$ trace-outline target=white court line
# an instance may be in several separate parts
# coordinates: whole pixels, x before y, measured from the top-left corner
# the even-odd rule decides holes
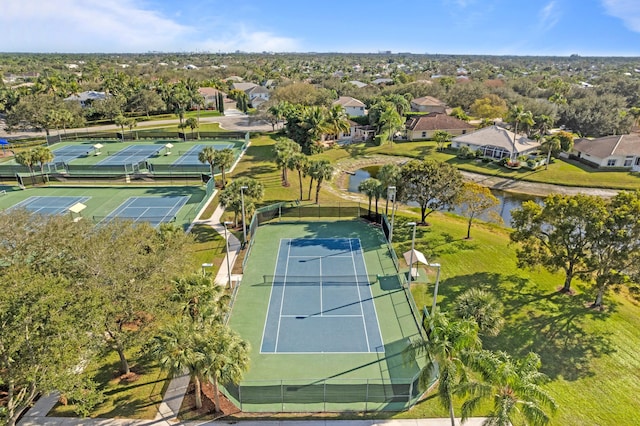
[[[375,300],[372,293],[370,286],[367,286],[370,297],[374,312],[375,319],[378,329],[380,340],[384,349],[384,340],[382,332],[380,328],[380,322],[377,313],[377,309],[375,304]],[[359,243],[360,251],[360,255],[364,266],[366,271],[368,272],[368,269],[366,265],[366,261],[362,247],[362,241],[358,238],[356,239]]]
[[[352,315],[346,314],[342,315],[330,314],[326,314],[328,315],[323,315],[320,317],[325,318],[345,318],[349,317],[358,318],[362,317],[362,315]],[[302,317],[306,318],[319,317],[319,315],[317,314],[311,314],[293,315],[288,314],[280,316],[283,318],[297,318]]]
[[[354,252],[352,243],[352,239],[349,239],[349,243],[351,250],[351,254],[352,261],[355,277],[356,284],[359,300],[359,304],[362,316],[362,320],[365,337],[367,344],[367,351],[371,353],[371,346],[369,340],[366,324],[366,319],[364,313],[362,299],[360,291],[357,270],[355,262],[355,258],[353,254]]]
[[[265,334],[267,326],[269,316],[270,308],[272,300],[274,286],[272,282],[267,309],[264,322],[262,337],[260,348],[262,354],[262,349],[264,342]],[[274,279],[275,279],[278,266],[279,259],[280,253],[280,249],[283,239],[280,239],[278,246],[278,250],[275,264],[274,269]],[[275,352],[275,346],[274,348],[274,354]],[[271,351],[266,353],[272,353]]]
[[[289,241],[288,247],[287,260],[284,277],[283,282],[282,290],[281,303],[280,310],[278,318],[278,324],[274,349],[274,352],[277,352],[277,348],[279,339],[279,335],[281,323],[282,314],[284,302],[286,287],[286,279],[288,271],[289,261],[288,262],[289,254],[291,247],[291,239],[288,239]]]
[[[352,256],[350,255],[327,255],[323,256],[313,255],[291,255],[290,258],[316,258],[320,259],[325,257],[338,258],[349,258]]]

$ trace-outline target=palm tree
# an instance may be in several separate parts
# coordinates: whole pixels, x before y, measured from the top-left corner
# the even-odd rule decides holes
[[[330,180],[332,176],[334,171],[334,167],[330,164],[329,160],[312,160],[310,168],[310,173],[312,177],[316,180],[316,196],[315,203],[318,204],[319,200],[319,195],[322,183],[325,180]]]
[[[547,159],[545,165],[545,170],[547,170],[550,162],[552,152],[561,150],[561,145],[560,140],[556,137],[548,137],[550,138],[545,138],[541,146],[542,149],[547,151]]]
[[[450,320],[436,308],[425,325],[429,338],[415,340],[404,350],[405,361],[411,361],[420,356],[424,356],[425,364],[419,374],[419,382],[424,390],[431,384],[434,377],[438,377],[438,396],[443,406],[449,410],[451,425],[455,426],[455,418],[453,406],[453,397],[462,389],[461,385],[469,382],[468,369],[473,355],[481,346],[477,331],[477,326],[473,320]]]
[[[185,120],[185,125],[190,128],[191,128],[192,138],[192,140],[195,139],[194,134],[194,130],[199,127],[199,125],[198,120],[194,117],[190,117]]]
[[[31,151],[25,151],[16,153],[14,157],[15,161],[19,164],[28,168],[31,176],[33,177],[34,172],[33,171],[33,166],[36,161],[34,158],[32,149]]]
[[[222,178],[222,188],[225,188],[226,184],[226,170],[231,167],[235,158],[232,148],[225,148],[214,153],[215,162],[221,170]]]
[[[124,115],[120,114],[114,118],[114,124],[121,127],[122,137],[123,142],[124,140],[124,127],[128,124],[128,120]]]
[[[344,109],[341,105],[334,105],[327,113],[322,128],[323,130],[332,135],[335,135],[336,139],[339,137],[340,133],[345,133],[349,131],[351,126],[349,122],[348,117]]]
[[[393,143],[393,135],[404,127],[404,118],[400,116],[394,106],[390,104],[380,115],[380,123],[382,131],[387,132],[390,143]]]
[[[41,175],[44,181],[44,165],[54,160],[54,155],[48,147],[40,146],[35,148],[31,151],[32,155],[33,161],[39,163],[40,167]]]
[[[315,106],[306,107],[303,112],[303,121],[300,126],[305,129],[308,137],[311,142],[317,141],[322,133],[323,126],[325,122],[325,112],[321,107]]]
[[[400,173],[400,169],[398,165],[394,163],[387,163],[380,167],[377,174],[377,178],[381,183],[384,188],[388,188],[390,186],[396,186]],[[389,201],[387,197],[385,197],[386,201],[385,206],[385,214],[388,214],[388,205]]]
[[[371,214],[371,210],[372,200],[378,190],[378,188],[381,184],[379,180],[375,178],[370,177],[363,180],[359,183],[358,187],[358,191],[364,193],[368,198],[369,208],[368,206],[369,217]]]
[[[478,329],[481,334],[489,336],[496,336],[500,331],[504,323],[504,319],[502,316],[502,311],[503,307],[493,294],[478,288],[471,288],[457,297],[454,304],[453,312],[457,318],[474,320],[478,326]]]
[[[219,392],[218,388],[219,384],[234,383],[238,383],[241,379],[244,372],[248,369],[249,363],[249,344],[245,341],[236,333],[225,325],[221,325],[212,329],[208,337],[206,349],[206,376],[213,386],[215,411],[220,411],[220,407]]]
[[[529,127],[535,124],[531,111],[524,111],[523,107],[519,105],[515,105],[509,112],[508,119],[510,121],[514,124],[514,139],[513,143],[515,149],[517,138],[519,125],[522,124]],[[514,154],[515,150],[514,148]]]
[[[214,179],[214,166],[216,162],[217,158],[216,151],[212,146],[206,146],[198,155],[198,160],[202,163],[209,163],[210,169],[211,179]],[[215,185],[215,180],[214,183]]]
[[[298,172],[299,182],[300,195],[299,199],[302,200],[303,185],[302,181],[302,177],[303,173],[306,168],[308,161],[308,159],[306,155],[300,152],[294,152],[289,158],[287,164],[287,168],[292,170],[296,170]]]
[[[205,322],[210,323],[222,323],[224,315],[228,310],[230,297],[226,292],[224,287],[215,285],[209,277],[195,274],[188,276],[179,278],[173,281],[173,291],[169,299],[179,304],[184,318],[188,318],[193,322],[200,323]]]
[[[152,358],[158,361],[161,367],[169,372],[172,377],[176,377],[187,371],[195,385],[195,404],[198,409],[202,407],[202,396],[201,383],[205,379],[207,371],[207,344],[209,343],[203,334],[203,329],[198,324],[188,320],[183,320],[167,326],[160,331],[147,346],[145,352]]]
[[[537,129],[537,134],[541,137],[545,137],[553,126],[556,120],[552,117],[547,115],[540,115],[535,118],[535,122]]]
[[[289,161],[292,156],[296,153],[301,152],[301,147],[295,142],[289,139],[281,138],[274,144],[274,149],[276,156],[275,160],[277,165],[281,168],[282,172],[282,178],[283,186],[289,186],[288,178],[287,173]]]
[[[485,382],[481,384],[476,383],[468,388],[474,396],[465,402],[462,407],[462,421],[466,420],[484,400],[493,401],[493,406],[484,425],[501,426],[509,426],[514,424],[545,425],[550,421],[549,415],[545,412],[545,408],[549,408],[553,411],[557,410],[557,405],[549,393],[539,385],[548,380],[544,374],[539,372],[540,358],[536,353],[530,353],[522,360],[514,360],[504,352],[497,352],[483,351],[476,355],[474,363]]]
[[[132,141],[133,139],[133,128],[137,127],[137,121],[136,119],[132,117],[127,119],[127,124],[126,124],[130,131],[130,137]]]

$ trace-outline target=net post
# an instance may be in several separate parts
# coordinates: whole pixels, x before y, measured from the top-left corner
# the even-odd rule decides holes
[[[327,400],[326,395],[326,380],[327,379],[323,380],[323,411],[327,412],[326,411],[326,404]]]

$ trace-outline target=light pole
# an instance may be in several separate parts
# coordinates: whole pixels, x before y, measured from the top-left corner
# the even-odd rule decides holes
[[[224,222],[223,223],[225,232],[226,248],[227,267],[228,269],[228,281],[229,289],[232,289],[231,272],[230,254],[229,243],[229,237],[228,233],[227,226],[233,224],[233,222],[226,221]]]
[[[415,244],[415,238],[417,222],[410,222],[406,224],[413,227],[412,237],[411,250],[410,256],[409,273],[408,284],[410,290],[410,287],[412,279],[412,269],[414,252]]]
[[[202,263],[202,275],[205,276],[206,276],[206,273],[205,268],[208,268],[213,266],[213,263]]]
[[[240,187],[241,197],[242,214],[243,232],[243,248],[247,241],[246,228],[245,202],[244,204],[244,190],[248,189],[248,186],[242,186]]]
[[[392,210],[391,225],[389,235],[389,243],[392,243],[393,236],[394,222],[395,213],[396,205],[396,187],[394,186],[389,186],[387,189],[387,198],[392,201]]]
[[[437,303],[438,287],[439,286],[440,272],[441,265],[438,263],[434,263],[432,264],[428,264],[428,266],[437,268],[436,269],[436,279],[434,293],[432,307],[431,315],[433,315],[434,314]]]

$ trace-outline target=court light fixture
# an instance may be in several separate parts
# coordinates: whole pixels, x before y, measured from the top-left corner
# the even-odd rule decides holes
[[[417,222],[410,222],[406,224],[413,227],[412,237],[411,250],[409,269],[408,280],[408,288],[410,289],[412,278],[413,273],[412,272],[413,259],[415,246],[415,239]]]
[[[389,242],[391,245],[393,237],[394,222],[396,207],[397,206],[396,202],[397,190],[396,186],[389,186],[387,189],[387,198],[388,200],[392,200],[392,209],[391,224],[389,234]]]

